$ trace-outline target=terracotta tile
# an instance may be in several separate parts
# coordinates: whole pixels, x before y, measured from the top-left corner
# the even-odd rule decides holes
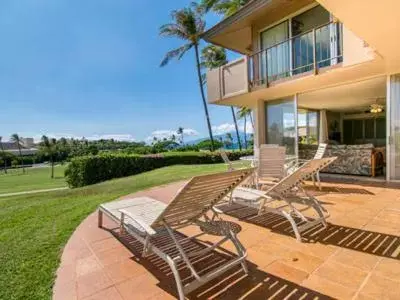
[[[128,300],[129,299],[133,299],[137,300],[142,299],[150,299],[154,296],[158,295],[162,291],[157,285],[158,281],[152,276],[148,274],[144,274],[139,276],[125,281],[115,286],[124,299]]]
[[[122,296],[119,294],[118,290],[114,287],[109,287],[111,288],[107,288],[99,292],[88,297],[83,298],[82,300],[123,300]]]
[[[346,265],[354,267],[356,267],[365,271],[370,271],[377,263],[379,259],[379,257],[369,254],[357,251],[345,249],[343,249],[338,252],[332,256],[331,260]]]
[[[339,299],[352,299],[356,292],[356,289],[351,289],[344,286],[331,281],[319,276],[315,275],[311,275],[309,278],[304,281],[301,285],[308,288],[319,292],[325,295]]]
[[[345,286],[352,289],[357,289],[361,284],[367,276],[367,272],[363,271],[360,269],[352,267],[339,263],[334,262],[329,260],[318,269],[315,273],[316,275]]]
[[[115,248],[108,250],[100,252],[96,254],[100,262],[103,266],[106,266],[111,264],[118,263],[124,261],[129,258],[133,257],[133,254],[127,249],[123,246],[121,247]]]
[[[324,260],[320,259],[320,258],[297,251],[293,251],[288,254],[287,258],[286,258],[281,261],[285,263],[285,264],[308,273],[311,273],[321,265],[323,264]]]
[[[78,282],[77,280],[77,285],[78,297],[81,298],[87,297],[94,294],[99,292],[104,289],[110,287],[113,283],[109,277],[101,270],[93,272],[92,272],[82,276],[80,276]]]
[[[77,277],[85,275],[89,273],[101,270],[102,268],[94,254],[89,257],[77,260],[76,265],[76,273]]]
[[[121,242],[119,241],[114,237],[112,237],[98,241],[92,242],[90,245],[91,249],[96,253],[112,249],[116,248],[120,246],[121,246]]]
[[[265,271],[274,275],[285,279],[296,283],[301,283],[308,275],[308,273],[285,264],[277,261],[278,262],[274,262],[266,267]]]
[[[53,288],[53,299],[62,300],[74,300],[78,299],[77,297],[77,293],[75,280],[66,282],[61,282],[57,280]]]
[[[394,281],[380,276],[375,275],[371,275],[362,289],[361,288],[360,294],[377,299],[399,299],[400,289],[400,285],[398,281]]]
[[[61,284],[64,283],[75,281],[76,277],[76,272],[75,265],[67,265],[65,266],[60,266],[57,271],[56,276],[56,281]]]
[[[108,265],[105,269],[105,271],[114,283],[118,283],[131,278],[136,277],[144,273],[148,272],[141,264],[131,259],[125,259],[124,261],[117,263]]]
[[[378,264],[376,268],[374,269],[373,274],[389,278],[389,279],[397,281],[400,281],[400,261],[388,258],[383,258]]]

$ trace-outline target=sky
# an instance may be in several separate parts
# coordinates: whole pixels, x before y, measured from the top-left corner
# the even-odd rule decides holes
[[[16,133],[23,137],[33,137],[37,140],[44,134],[55,137],[115,138],[121,140],[151,140],[153,135],[161,137],[172,134],[179,126],[184,127],[188,140],[207,136],[207,128],[196,75],[194,52],[189,52],[180,62],[174,61],[162,69],[158,66],[166,52],[181,45],[181,41],[159,36],[159,26],[171,21],[170,12],[189,4],[191,0],[159,1],[139,0],[3,0],[0,4],[0,134],[6,141],[11,134]],[[215,135],[233,130],[230,108],[210,105],[209,110]],[[206,19],[208,28],[217,22],[219,17],[210,14]]]

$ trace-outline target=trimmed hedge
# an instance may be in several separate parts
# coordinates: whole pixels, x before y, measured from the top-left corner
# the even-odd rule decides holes
[[[218,152],[169,152],[167,153],[141,156],[137,155],[123,154],[105,154],[93,156],[85,156],[73,158],[67,168],[65,174],[67,182],[70,187],[78,187],[98,183],[106,180],[133,175],[159,168],[172,165],[185,164],[210,164],[224,162]],[[241,156],[252,155],[252,150],[243,151],[227,152],[228,156],[231,160],[238,160]]]

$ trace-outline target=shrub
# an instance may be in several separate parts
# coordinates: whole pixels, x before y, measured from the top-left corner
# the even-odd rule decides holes
[[[224,162],[218,152],[168,152],[166,153],[140,156],[131,154],[112,154],[112,153],[93,156],[85,156],[73,158],[65,171],[66,179],[69,186],[74,187],[79,187],[100,182],[111,179],[133,175],[152,170],[158,168],[172,165],[183,164],[210,164]],[[237,160],[242,156],[252,154],[251,150],[244,151],[226,152],[231,160]]]

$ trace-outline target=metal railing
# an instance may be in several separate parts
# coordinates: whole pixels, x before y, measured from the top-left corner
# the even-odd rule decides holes
[[[331,22],[312,29],[303,33],[292,37],[286,40],[248,56],[248,75],[250,88],[263,85],[268,86],[271,82],[297,75],[303,73],[312,71],[317,75],[318,69],[340,63],[342,60],[342,23]]]

